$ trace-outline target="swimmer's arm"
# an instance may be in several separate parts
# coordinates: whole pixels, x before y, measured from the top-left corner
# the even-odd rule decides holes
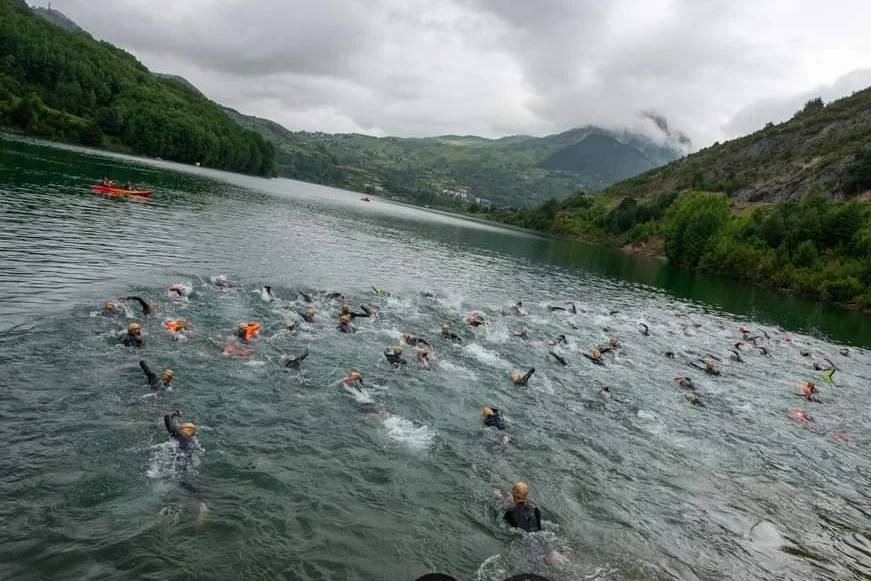
[[[139,364],[143,371],[146,375],[150,384],[153,384],[157,382],[157,375],[152,371],[144,360],[140,360]]]
[[[126,300],[132,300],[137,302],[141,305],[144,314],[152,314],[153,310],[152,306],[140,297],[136,296],[129,296],[125,297],[122,297]]]
[[[179,433],[175,425],[174,419],[175,415],[174,414],[165,414],[164,419],[165,426],[170,435],[174,438],[178,439]]]
[[[531,377],[535,372],[535,368],[531,368],[522,378],[520,383],[525,386]]]
[[[536,524],[539,531],[544,530],[542,529],[541,518],[541,513],[538,507],[537,508],[536,506],[534,511]]]
[[[300,362],[306,358],[309,354],[309,352],[307,348],[306,351],[302,355],[297,358],[297,361]]]

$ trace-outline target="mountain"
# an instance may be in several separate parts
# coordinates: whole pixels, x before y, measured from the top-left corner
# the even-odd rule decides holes
[[[466,206],[472,203],[502,206],[525,206],[553,197],[562,198],[579,189],[600,189],[625,177],[632,176],[677,158],[682,153],[678,147],[657,144],[645,136],[590,127],[579,128],[541,138],[521,135],[492,139],[475,136],[448,135],[424,138],[377,137],[358,134],[333,134],[291,131],[274,122],[225,108],[226,112],[242,126],[256,131],[276,145],[276,165],[278,175],[365,192],[384,192],[417,204]]]
[[[275,148],[257,132],[245,130],[231,120],[220,107],[198,92],[175,81],[156,77],[131,55],[105,42],[98,42],[85,32],[69,32],[52,11],[51,22],[18,0],[0,0],[0,127],[46,138],[112,148],[188,163],[254,174],[273,175]]]
[[[839,303],[871,311],[871,185],[871,87],[826,105],[819,99],[812,100],[790,120],[779,125],[770,124],[750,135],[714,146],[591,194],[579,192],[562,200],[551,200],[530,209],[490,209],[483,217],[554,234],[622,247],[635,252],[665,255],[674,266],[705,271],[799,294],[816,300]]]
[[[698,189],[725,192],[733,199],[744,202],[771,202],[801,198],[813,187],[833,199],[840,199],[854,193],[851,170],[858,158],[868,151],[871,140],[871,87],[825,105],[818,99],[812,100],[789,120],[777,125],[771,123],[750,135],[712,146],[662,167],[607,188],[604,192],[615,195],[649,196],[670,190]]]
[[[51,8],[37,7],[33,7],[32,10],[38,15],[55,25],[69,32],[76,33],[84,32],[84,30],[66,16],[60,12]]]

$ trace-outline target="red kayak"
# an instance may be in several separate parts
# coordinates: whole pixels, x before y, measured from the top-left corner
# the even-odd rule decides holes
[[[92,191],[104,194],[113,195],[122,195],[146,197],[150,197],[152,194],[152,190],[132,190],[99,184],[95,184],[90,187]]]

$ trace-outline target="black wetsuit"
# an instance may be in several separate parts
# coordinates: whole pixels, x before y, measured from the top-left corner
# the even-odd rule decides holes
[[[406,365],[407,363],[406,359],[400,354],[394,353],[392,349],[388,348],[384,353],[386,358],[394,368],[398,368],[402,365]]]
[[[356,328],[355,330],[354,326],[349,323],[345,325],[340,324],[336,326],[337,330],[343,333],[352,333],[350,334],[356,333]]]
[[[149,386],[152,391],[159,393],[172,388],[171,383],[162,379],[152,371],[144,360],[140,360],[139,364],[148,379]]]
[[[505,512],[504,519],[511,527],[521,529],[527,532],[536,532],[542,530],[541,523],[541,513],[537,506],[528,501],[524,501],[515,504]]]
[[[285,367],[292,369],[299,369],[301,363],[309,354],[308,350],[302,355],[293,360],[285,360]]]
[[[547,352],[562,365],[565,366],[569,365],[568,364],[565,358],[564,358],[552,351]]]
[[[500,430],[505,430],[505,425],[504,420],[500,412],[497,408],[490,408],[493,410],[494,414],[490,416],[485,416],[484,421],[484,425],[488,427],[494,427]]]
[[[129,332],[125,332],[125,333],[121,335],[120,340],[123,345],[127,347],[144,347],[145,343],[145,337],[141,333],[137,335],[130,334]]]
[[[462,342],[462,338],[455,333],[453,332],[444,333],[443,331],[442,336],[445,338],[449,340],[453,343]]]
[[[717,376],[721,375],[720,371],[712,368],[704,367],[693,362],[689,364],[696,368],[701,370],[710,375]]]
[[[352,319],[361,317],[368,318],[371,316],[371,312],[369,308],[364,305],[361,305],[361,309],[363,309],[364,313],[356,313],[349,311],[345,314],[349,315]]]
[[[193,451],[199,449],[199,444],[197,439],[195,436],[189,437],[180,432],[172,415],[168,414],[164,416],[164,422],[167,430],[173,439],[178,440],[180,449],[187,451]]]
[[[604,366],[605,364],[601,356],[598,358],[593,357],[592,355],[587,353],[583,353],[583,356],[587,358],[597,365]]]
[[[126,300],[130,300],[138,302],[142,308],[144,315],[149,315],[154,314],[154,307],[150,304],[140,297],[134,296],[128,296]]]
[[[531,377],[535,372],[535,368],[531,368],[518,382],[516,382],[517,385],[526,386],[528,382]]]
[[[408,337],[405,341],[408,345],[417,346],[424,345],[428,347],[432,347],[432,343],[428,340],[423,338],[417,337]]]

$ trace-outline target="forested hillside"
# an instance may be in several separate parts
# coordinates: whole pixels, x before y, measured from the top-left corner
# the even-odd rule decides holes
[[[256,132],[239,127],[215,104],[196,91],[173,81],[155,77],[131,55],[107,43],[97,41],[84,32],[70,32],[38,16],[21,1],[0,0],[0,126],[37,136],[94,146],[107,146],[177,161],[260,175],[274,175],[274,147]]]

